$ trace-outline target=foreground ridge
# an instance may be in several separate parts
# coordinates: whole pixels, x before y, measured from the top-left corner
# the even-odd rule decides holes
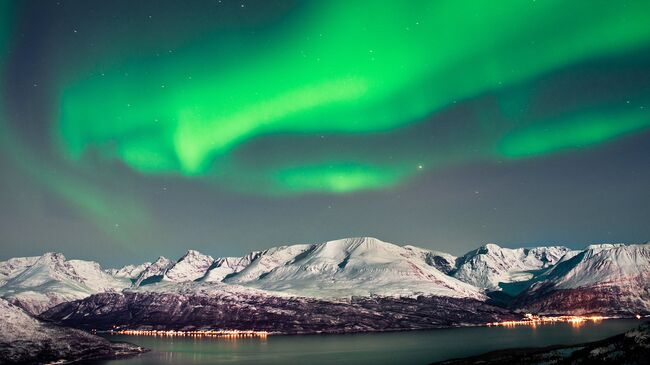
[[[73,361],[78,361],[96,359],[105,359],[138,354],[147,351],[143,348],[125,343],[112,343],[107,340],[76,329],[64,328],[45,323],[32,317],[21,309],[0,298],[0,363],[42,363],[66,360]]]

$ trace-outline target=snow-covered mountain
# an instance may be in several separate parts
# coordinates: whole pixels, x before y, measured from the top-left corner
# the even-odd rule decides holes
[[[106,272],[111,275],[118,278],[126,278],[132,280],[136,280],[142,273],[145,269],[151,265],[150,261],[145,263],[137,265],[127,265],[121,268],[106,269]]]
[[[243,257],[228,257],[216,259],[212,265],[200,280],[206,282],[221,282],[226,278],[244,269],[256,259],[257,259],[262,252],[254,251]]]
[[[4,285],[7,281],[19,274],[34,264],[39,258],[38,255],[34,257],[24,257],[12,258],[6,261],[0,262],[0,286]]]
[[[490,291],[501,290],[500,284],[527,281],[532,279],[543,269],[551,267],[563,257],[570,249],[560,246],[512,249],[499,247],[495,244],[487,244],[457,259],[456,268],[453,272],[453,276],[462,281]]]
[[[227,282],[268,290],[291,293],[298,295],[329,298],[373,295],[406,296],[419,294],[466,298],[485,298],[481,290],[445,274],[427,262],[420,252],[368,237],[336,240],[314,245],[303,245],[282,247],[262,255],[247,268],[225,280]]]
[[[13,276],[0,287],[0,295],[14,303],[18,303],[31,313],[39,313],[63,302],[84,298],[95,293],[109,291],[119,291],[131,285],[128,280],[114,277],[104,272],[98,264],[94,262],[78,260],[67,260],[61,253],[47,253],[35,260],[26,260],[34,262],[18,274]]]
[[[546,247],[510,249],[488,244],[461,257],[411,246],[401,246],[368,237],[335,240],[321,243],[284,246],[253,252],[241,257],[215,258],[190,250],[175,262],[160,256],[155,262],[104,271],[96,262],[66,259],[62,254],[50,253],[37,257],[11,259],[0,263],[0,322],[0,358],[23,359],[43,355],[41,344],[51,349],[57,358],[69,356],[110,356],[138,349],[108,347],[100,340],[61,330],[34,320],[15,305],[52,323],[86,329],[207,329],[228,328],[245,330],[256,329],[288,334],[402,330],[471,325],[521,318],[522,313],[553,314],[650,315],[650,245],[592,245],[581,251],[573,251],[563,247]],[[501,289],[508,294],[513,285],[522,288],[516,297],[490,292]]]
[[[463,298],[485,298],[483,290],[446,275],[453,269],[456,258],[451,255],[410,246],[403,247],[368,237],[336,240],[318,244],[301,244],[276,247],[262,251],[254,251],[242,257],[213,258],[191,250],[175,263],[163,257],[144,269],[134,283],[134,287],[146,287],[164,282],[182,282],[195,281],[203,283],[224,283],[249,287],[277,293],[322,298],[348,298],[352,296],[385,295],[392,296],[424,294]]]
[[[172,261],[162,256],[161,256],[155,261],[146,267],[137,277],[134,282],[134,286],[138,286],[161,281],[164,276],[167,272],[174,264]]]
[[[102,270],[97,263],[79,260],[66,260],[63,255],[50,253],[37,257],[11,259],[0,263],[0,295],[34,313],[39,313],[60,303],[87,297],[92,294],[109,291],[120,292],[124,290],[189,295],[210,295],[230,292],[234,295],[258,296],[263,293],[279,298],[317,298],[327,300],[346,300],[353,297],[410,297],[425,296],[487,300],[488,295],[500,301],[512,301],[510,297],[494,297],[489,292],[502,289],[509,295],[522,294],[515,298],[516,306],[532,310],[557,307],[560,313],[564,308],[555,302],[571,303],[557,293],[581,293],[584,303],[596,295],[603,303],[600,308],[630,306],[650,311],[648,245],[593,245],[582,251],[570,250],[562,246],[511,249],[488,244],[461,257],[408,245],[401,246],[366,237],[337,240],[315,244],[302,244],[276,247],[262,251],[255,251],[241,257],[215,258],[190,250],[175,262],[161,256],[151,264],[129,265],[120,269]],[[616,301],[613,297],[625,299]]]
[[[32,317],[22,309],[9,303],[5,299],[0,299],[0,363],[57,363],[65,361],[78,361],[103,358],[109,358],[143,352],[142,348],[124,343],[112,343],[105,339],[79,330],[59,327],[44,323]]]
[[[117,278],[127,278],[133,281],[135,287],[161,281],[183,282],[196,280],[204,277],[210,268],[215,264],[215,260],[210,256],[206,255],[194,250],[189,250],[180,258],[174,262],[162,256],[152,263],[147,262],[139,265],[127,265],[118,269],[110,269],[106,272]]]
[[[407,245],[402,248],[413,252],[413,254],[418,256],[428,264],[436,268],[443,273],[448,274],[455,270],[456,266],[457,257],[450,254],[438,251],[427,250],[415,246]]]
[[[650,312],[650,243],[631,245],[593,245],[567,259],[563,260],[542,276],[540,281],[533,284],[519,300],[520,305],[537,312],[560,313],[569,312],[576,313],[601,312],[609,308],[617,308],[622,312],[636,313],[641,312]]]
[[[299,255],[312,248],[312,245],[304,244],[276,247],[251,255],[247,255],[247,257],[255,257],[248,265],[230,275],[226,281],[230,283],[244,283],[254,281],[267,274],[277,267],[287,265],[296,259]]]
[[[210,256],[205,255],[195,250],[188,250],[186,254],[177,261],[164,275],[164,280],[176,282],[194,281],[204,276],[215,260]]]
[[[554,267],[548,274],[546,280],[553,283],[555,289],[569,289],[582,287],[605,286],[612,286],[638,284],[642,285],[641,288],[650,288],[650,243],[645,244],[629,245],[592,246],[563,263]]]

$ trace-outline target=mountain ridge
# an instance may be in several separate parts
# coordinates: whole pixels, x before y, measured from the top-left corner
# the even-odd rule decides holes
[[[331,300],[342,298],[382,296],[387,297],[429,296],[467,298],[489,302],[490,292],[502,292],[513,296],[511,287],[518,286],[513,302],[516,309],[540,311],[556,306],[562,311],[561,306],[544,302],[545,297],[561,297],[562,290],[571,290],[575,293],[598,293],[606,299],[615,294],[625,296],[622,301],[610,301],[611,306],[632,305],[631,311],[650,311],[650,296],[643,293],[648,293],[650,245],[601,244],[588,246],[583,250],[571,250],[562,246],[506,249],[495,244],[486,244],[459,257],[410,245],[399,246],[370,237],[357,237],[310,244],[279,246],[261,251],[253,251],[241,257],[212,257],[191,249],[175,262],[162,256],[151,263],[127,265],[121,268],[103,270],[96,262],[66,259],[62,254],[47,253],[40,257],[14,258],[0,263],[0,295],[36,314],[43,312],[63,302],[77,300],[106,291],[173,292],[204,291],[212,285],[216,287],[248,288],[282,297],[304,297]],[[604,267],[612,268],[612,272],[599,272]],[[571,312],[577,309],[569,306],[563,310]],[[608,274],[612,285],[606,286]]]

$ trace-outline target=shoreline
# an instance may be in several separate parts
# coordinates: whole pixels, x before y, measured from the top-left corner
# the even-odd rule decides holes
[[[283,332],[248,330],[224,329],[190,330],[150,330],[130,329],[108,330],[104,331],[92,330],[91,333],[113,336],[119,335],[134,336],[160,337],[219,338],[229,339],[242,338],[256,338],[265,339],[271,336],[299,336],[322,335],[369,334],[400,332],[423,331],[451,329],[485,327],[483,328],[499,327],[512,328],[520,326],[528,326],[532,327],[562,323],[567,323],[576,328],[588,323],[596,324],[608,320],[637,320],[642,321],[648,319],[650,315],[624,316],[577,316],[564,315],[560,316],[542,316],[538,318],[486,323],[482,324],[463,324],[452,326],[441,326],[426,328],[400,329],[393,329],[366,331],[352,331],[336,332],[322,331],[301,333],[297,332]]]

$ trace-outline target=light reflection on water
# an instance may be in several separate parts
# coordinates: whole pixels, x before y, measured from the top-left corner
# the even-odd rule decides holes
[[[392,364],[396,363],[423,364],[453,358],[469,356],[504,348],[546,346],[556,344],[574,344],[598,340],[623,332],[640,324],[640,320],[624,320],[616,319],[597,322],[588,322],[577,326],[571,323],[539,324],[535,326],[495,327],[480,327],[401,332],[335,335],[271,336],[265,339],[253,338],[204,338],[133,336],[117,335],[107,336],[110,340],[131,342],[152,349],[152,352],[130,359],[100,362],[107,365],[189,364],[196,365],[220,363],[231,364],[280,364],[284,363],[301,364]]]

